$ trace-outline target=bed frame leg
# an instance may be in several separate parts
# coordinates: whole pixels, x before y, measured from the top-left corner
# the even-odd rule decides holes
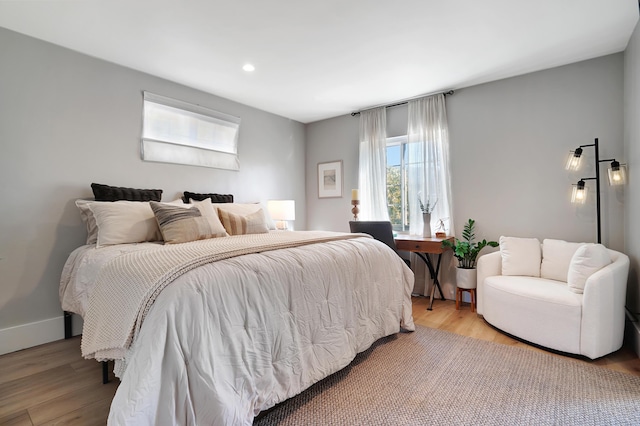
[[[64,311],[64,331],[65,339],[68,339],[72,337],[72,313],[67,311]]]
[[[109,381],[108,362],[109,361],[103,361],[101,362],[102,366],[102,378],[103,384],[107,384]]]

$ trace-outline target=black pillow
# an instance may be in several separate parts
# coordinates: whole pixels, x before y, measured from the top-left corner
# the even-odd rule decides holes
[[[201,201],[210,198],[212,203],[233,203],[234,198],[232,194],[222,194],[208,193],[210,194],[187,192],[189,191],[184,191],[184,195],[183,200],[186,203],[190,203],[190,200]]]
[[[96,201],[118,201],[122,200],[131,201],[161,201],[162,191],[161,189],[140,189],[121,187],[117,187],[94,183],[92,183],[91,186]]]

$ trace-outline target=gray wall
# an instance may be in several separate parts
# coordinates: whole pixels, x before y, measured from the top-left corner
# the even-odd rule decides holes
[[[616,54],[587,61],[463,89],[446,98],[450,133],[454,224],[458,234],[468,217],[476,220],[478,237],[496,240],[502,235],[548,238],[593,242],[596,238],[595,201],[577,208],[570,203],[571,184],[594,173],[592,148],[585,148],[586,166],[578,175],[564,171],[564,164],[570,150],[599,138],[601,145],[601,158],[623,158],[623,54]],[[358,150],[358,117],[344,116],[307,125],[307,223],[310,228],[345,230],[350,216],[349,192],[343,199],[317,199],[315,166],[320,161],[344,159],[345,185],[349,188],[357,188]],[[611,190],[604,179],[603,187],[603,244],[621,251],[624,245],[622,192]],[[406,133],[407,107],[388,108],[388,136]],[[606,167],[602,164],[601,171],[606,174]]]
[[[577,208],[570,203],[571,186],[581,178],[595,176],[594,148],[584,148],[585,161],[580,172],[571,174],[563,169],[570,150],[600,138],[600,158],[623,157],[623,55],[617,54],[465,89],[447,99],[450,129],[455,221],[458,231],[466,218],[477,219],[479,235],[496,239],[501,235],[522,236],[596,242],[595,183],[588,182],[590,201]],[[602,205],[602,242],[610,248],[622,250],[624,246],[623,219],[623,206],[620,199],[621,193],[609,188],[605,177],[601,183]],[[601,164],[600,171],[605,174],[607,166]]]
[[[61,316],[58,287],[61,270],[69,252],[84,243],[86,234],[73,200],[91,196],[90,183],[95,182],[112,185],[164,189],[163,200],[176,199],[181,191],[234,193],[238,201],[265,201],[271,198],[296,199],[296,229],[305,229],[305,129],[303,124],[145,74],[96,59],[0,28],[0,243],[0,330]],[[143,90],[201,105],[242,118],[239,139],[240,172],[189,166],[143,162],[140,158],[141,110]]]
[[[640,320],[640,224],[639,220],[640,216],[640,24],[638,24],[627,47],[624,58],[625,72],[625,92],[624,101],[625,105],[624,138],[625,160],[628,164],[628,174],[629,182],[626,188],[625,197],[625,252],[630,258],[631,266],[627,304],[627,308]],[[640,356],[640,325],[638,325],[636,349]]]
[[[307,153],[306,163],[307,171],[307,224],[310,229],[316,229],[338,231],[349,231],[348,221],[353,219],[351,211],[351,189],[358,188],[359,140],[359,116],[346,115],[306,125]],[[318,163],[326,162],[336,160],[343,160],[344,189],[342,198],[318,199],[318,174],[317,169]],[[407,110],[406,105],[394,108],[387,109],[387,133],[389,137],[405,135],[407,131]]]

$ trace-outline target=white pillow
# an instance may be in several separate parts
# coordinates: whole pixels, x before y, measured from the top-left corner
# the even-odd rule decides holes
[[[95,218],[98,230],[97,241],[97,247],[109,245],[143,242],[148,241],[161,241],[162,237],[154,214],[148,202],[117,201],[115,202],[96,202],[88,204]]]
[[[212,203],[213,207],[217,209],[222,209],[230,213],[243,216],[248,216],[249,214],[257,212],[258,210],[262,210],[264,215],[265,220],[267,227],[271,230],[275,230],[276,228],[275,224],[270,216],[268,210],[263,207],[260,203]],[[209,198],[202,201],[204,202],[209,201],[210,203],[211,199]]]
[[[584,243],[579,243],[567,242],[562,240],[548,239],[544,239],[542,246],[542,254],[541,277],[543,278],[566,282],[569,268],[572,258],[575,253]]]
[[[87,200],[79,199],[74,202],[78,208],[80,212],[81,218],[86,227],[87,231],[87,237],[86,244],[94,244],[97,242],[98,230],[95,218],[92,211],[89,207],[89,204],[97,202],[92,200]]]
[[[569,266],[567,282],[569,289],[575,293],[582,294],[587,280],[592,274],[611,263],[611,258],[607,248],[601,244],[585,244],[578,248],[572,258]]]
[[[186,203],[181,206],[191,208],[189,207],[194,207],[198,208],[203,216],[214,216],[219,219],[218,212],[210,201],[210,199],[205,200],[201,201],[192,200],[192,203],[188,204]]]
[[[501,236],[499,241],[502,260],[502,275],[509,276],[525,276],[540,277],[541,259],[541,247],[538,238],[529,238],[507,237]]]

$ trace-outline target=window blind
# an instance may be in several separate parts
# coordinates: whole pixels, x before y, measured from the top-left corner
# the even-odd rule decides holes
[[[149,161],[184,164],[233,170],[239,170],[239,162],[237,152],[238,133],[240,124],[240,118],[229,115],[200,106],[162,96],[144,91],[143,96],[143,111],[142,160]]]

